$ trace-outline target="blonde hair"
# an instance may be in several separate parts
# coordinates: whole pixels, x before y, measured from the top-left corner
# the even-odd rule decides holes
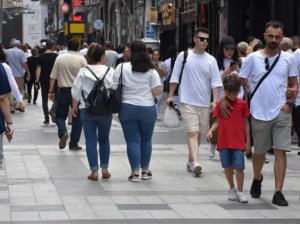
[[[237,46],[239,55],[239,57],[246,57],[248,55],[249,51],[249,46],[247,42],[239,42]]]

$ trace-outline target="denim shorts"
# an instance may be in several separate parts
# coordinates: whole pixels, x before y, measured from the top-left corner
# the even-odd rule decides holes
[[[228,168],[241,169],[245,169],[244,156],[244,152],[243,150],[231,149],[220,149],[220,157],[221,163],[223,168]]]

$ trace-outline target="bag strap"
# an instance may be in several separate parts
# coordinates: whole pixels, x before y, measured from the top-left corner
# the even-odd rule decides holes
[[[122,82],[123,68],[123,62],[121,65],[121,71],[119,79],[119,84],[123,85],[122,84]]]
[[[270,68],[259,81],[252,93],[250,94],[249,101],[249,105],[250,103],[250,102],[257,90],[261,84],[265,79],[271,72],[279,60],[281,54],[281,50],[273,63]]]
[[[183,71],[186,63],[186,61],[188,55],[188,51],[184,51],[183,62],[182,63],[181,72],[180,73],[178,87],[181,83]]]

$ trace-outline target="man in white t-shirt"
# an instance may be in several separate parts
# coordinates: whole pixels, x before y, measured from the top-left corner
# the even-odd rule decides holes
[[[208,46],[209,38],[209,31],[205,28],[200,28],[195,31],[193,40],[196,46],[193,49],[189,50],[183,72],[179,90],[180,102],[180,110],[186,130],[189,153],[187,168],[188,172],[194,172],[197,177],[202,173],[202,169],[199,163],[199,150],[201,135],[202,134],[206,135],[209,125],[209,119],[210,111],[215,108],[218,96],[218,88],[223,86],[216,60],[216,59],[205,51]],[[173,97],[175,90],[179,83],[179,79],[183,63],[184,52],[181,52],[176,59],[172,74],[170,81],[170,89],[167,101],[168,106],[173,103]],[[211,91],[213,95],[213,101],[211,104]]]
[[[116,67],[116,63],[118,58],[118,54],[117,52],[113,50],[113,46],[112,43],[108,42],[107,41],[104,45],[105,49],[105,64],[106,66],[115,68]]]
[[[260,80],[270,68],[280,53],[279,59],[276,65],[259,87],[251,100],[250,110],[252,118],[251,123],[252,127],[254,144],[253,167],[254,177],[250,191],[252,198],[259,198],[261,194],[261,185],[263,178],[261,174],[265,158],[265,154],[269,149],[273,148],[275,157],[274,167],[275,181],[275,192],[273,198],[272,203],[281,206],[289,206],[283,195],[282,191],[287,165],[286,152],[291,150],[291,112],[295,105],[295,100],[298,90],[297,76],[299,75],[295,62],[294,57],[290,54],[279,50],[279,46],[283,37],[283,26],[281,22],[272,21],[267,23],[264,35],[266,46],[264,49],[253,53],[243,63],[240,72],[240,76],[245,83],[248,78],[252,92]],[[293,90],[291,96],[287,100],[286,93],[287,88]]]

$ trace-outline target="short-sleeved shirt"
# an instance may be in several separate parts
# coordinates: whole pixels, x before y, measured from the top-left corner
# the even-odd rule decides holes
[[[213,117],[219,119],[219,126],[218,133],[217,148],[218,150],[223,149],[234,149],[243,150],[245,149],[246,137],[244,122],[245,118],[249,117],[248,103],[244,100],[237,98],[236,100],[230,103],[232,105],[233,109],[230,116],[227,118],[225,118],[221,115],[220,106],[221,103],[219,101],[213,113]]]
[[[154,97],[152,93],[152,89],[158,86],[161,86],[161,82],[159,76],[159,75],[155,69],[151,69],[144,73],[136,72],[132,72],[132,67],[131,62],[123,63],[122,76],[123,89],[122,90],[122,102],[124,103],[141,106],[154,106]],[[119,64],[116,69],[114,75],[113,80],[114,86],[118,83],[121,72],[121,68],[122,64]]]
[[[298,73],[299,74],[300,74],[300,53],[300,49],[299,49],[295,51],[293,55],[295,59],[297,65]],[[300,76],[300,75],[298,77],[298,94],[295,102],[296,106],[299,106],[300,104],[300,78],[299,80]]]
[[[274,68],[265,80],[261,84],[257,90],[251,101],[250,110],[252,116],[256,119],[264,121],[270,121],[278,116],[282,107],[285,103],[287,101],[286,96],[286,92],[288,85],[288,78],[298,76],[299,74],[293,55],[282,51],[279,60]],[[249,55],[242,65],[240,72],[240,77],[247,78],[250,82],[250,89],[254,90],[259,81],[264,75],[266,72],[265,57],[260,50]],[[278,54],[272,57],[268,57],[269,65],[271,66],[275,60]]]
[[[27,60],[24,52],[16,47],[12,48],[11,48],[5,51],[6,59],[10,66],[14,77],[17,78],[25,77],[24,76],[23,64],[27,62]]]
[[[37,68],[38,67],[42,68],[41,69],[40,78],[40,82],[43,83],[49,83],[50,77],[51,72],[55,61],[58,55],[57,53],[49,52],[45,52],[38,56]]]
[[[180,102],[190,105],[206,107],[210,107],[211,97],[211,89],[214,88],[223,86],[218,67],[216,59],[205,51],[203,54],[197,54],[192,51],[194,50],[189,50],[185,66],[183,71],[181,83],[179,89]],[[173,70],[171,78],[170,83],[179,83],[179,78],[182,66],[184,52],[181,52],[177,57]]]
[[[11,90],[8,79],[7,75],[4,68],[2,64],[0,62],[0,96],[3,95],[7,94],[11,92]],[[2,134],[5,130],[5,123],[3,114],[0,108],[0,134]]]

